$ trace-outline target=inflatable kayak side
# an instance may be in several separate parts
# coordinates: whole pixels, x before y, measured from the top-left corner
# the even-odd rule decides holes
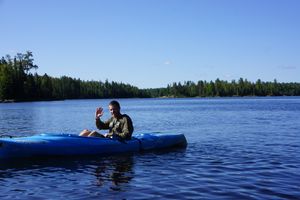
[[[39,156],[64,156],[87,155],[96,155],[94,154],[104,155],[117,153],[124,152],[133,152],[139,150],[139,142],[136,140],[131,140],[126,143],[123,143],[117,140],[105,139],[106,138],[85,137],[81,137],[73,135],[54,135],[42,134],[37,136],[3,139],[0,140],[0,158],[32,157]]]
[[[156,150],[164,148],[181,147],[186,147],[187,145],[187,141],[184,135],[182,134],[151,134],[147,133],[145,134],[140,134],[136,136],[135,137],[141,141],[141,150]]]
[[[128,141],[121,141],[112,139],[91,137],[82,137],[70,134],[43,134],[34,136],[11,138],[0,138],[0,159],[7,158],[37,157],[48,156],[69,156],[92,155],[108,155],[127,152],[136,152],[146,150],[154,150],[164,148],[177,147],[175,146],[185,147],[187,144],[186,140],[183,134],[141,134],[134,135],[133,139]]]

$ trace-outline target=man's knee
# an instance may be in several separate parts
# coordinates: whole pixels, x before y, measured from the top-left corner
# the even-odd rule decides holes
[[[92,137],[105,137],[103,135],[95,131],[93,131],[87,136]]]
[[[92,132],[90,131],[86,129],[85,129],[78,135],[81,136],[87,136]]]

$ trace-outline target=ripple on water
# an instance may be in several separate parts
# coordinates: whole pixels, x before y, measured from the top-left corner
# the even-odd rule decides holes
[[[271,98],[197,99],[188,99],[122,100],[128,112],[134,119],[136,131],[184,133],[188,140],[188,146],[186,150],[141,153],[130,155],[84,158],[36,160],[12,163],[0,163],[0,199],[66,199],[129,199],[300,199],[300,162],[300,139],[299,135],[300,107],[299,98],[285,99]],[[43,102],[35,104],[19,104],[1,105],[0,119],[0,130],[5,133],[10,131],[17,135],[25,133],[29,135],[43,131],[49,132],[67,130],[75,132],[87,127],[94,128],[93,119],[94,107],[99,104],[107,105],[108,100],[92,100],[88,101],[77,101]],[[82,114],[89,110],[91,114]],[[72,120],[68,117],[72,112]],[[25,116],[21,113],[31,113]]]

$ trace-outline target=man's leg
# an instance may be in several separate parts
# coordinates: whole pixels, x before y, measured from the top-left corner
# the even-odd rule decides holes
[[[91,133],[87,136],[90,137],[98,137],[105,138],[104,135],[101,134],[95,131],[91,131],[93,132],[89,132]]]
[[[84,129],[79,135],[79,136],[83,136],[88,137],[91,132],[92,131],[90,131],[86,129]]]

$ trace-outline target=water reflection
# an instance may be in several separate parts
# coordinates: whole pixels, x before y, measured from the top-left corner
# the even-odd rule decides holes
[[[95,173],[97,180],[97,184],[98,186],[102,186],[107,182],[105,181],[110,181],[113,185],[109,188],[116,191],[117,191],[122,189],[122,185],[125,184],[129,183],[133,178],[134,177],[134,173],[132,169],[134,164],[133,157],[129,155],[125,155],[125,156],[112,157],[108,160],[104,160],[100,163],[99,163]]]
[[[57,177],[64,177],[67,179],[72,179],[76,182],[80,183],[83,174],[87,175],[90,174],[91,184],[96,183],[96,187],[100,187],[105,190],[107,189],[115,191],[122,191],[123,189],[134,177],[133,167],[134,163],[134,159],[133,155],[125,154],[125,155],[105,157],[101,157],[69,158],[54,158],[32,159],[23,159],[8,161],[0,161],[0,182],[4,183],[11,178],[17,178],[20,180],[26,179],[26,181],[34,182],[43,177],[52,177],[54,172]]]

